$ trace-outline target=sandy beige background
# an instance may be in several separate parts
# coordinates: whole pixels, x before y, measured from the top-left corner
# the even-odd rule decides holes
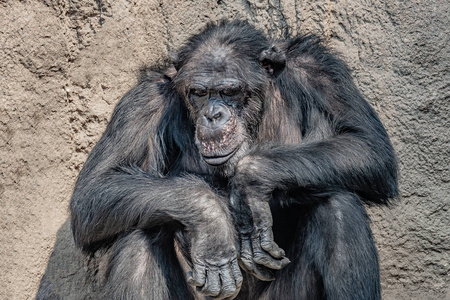
[[[182,44],[189,35],[198,32],[206,22],[239,16],[249,20],[275,37],[280,37],[288,30],[294,34],[301,32],[313,32],[322,36],[341,53],[354,72],[355,80],[386,126],[400,159],[402,200],[392,209],[369,209],[373,220],[372,226],[380,253],[383,293],[385,299],[450,299],[450,192],[449,183],[450,45],[450,5],[448,0],[342,0],[338,1],[264,0],[173,1],[81,0],[0,1],[0,299],[31,299],[35,297],[41,279],[45,272],[43,287],[49,300],[56,293],[63,299],[90,299],[97,288],[97,258],[83,258],[74,248],[68,224],[68,203],[76,177],[91,148],[99,138],[117,101],[136,82],[139,66],[155,63]]]

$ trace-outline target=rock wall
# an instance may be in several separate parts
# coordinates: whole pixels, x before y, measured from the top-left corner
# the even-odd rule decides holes
[[[227,18],[242,17],[276,37],[303,32],[316,32],[338,50],[354,72],[355,80],[386,126],[399,157],[401,177],[401,200],[391,209],[371,208],[372,225],[380,255],[384,299],[450,299],[450,248],[449,153],[450,37],[449,4],[447,0],[413,0],[409,1],[353,0],[330,1],[254,0],[183,1],[77,0],[0,1],[0,299],[31,299],[36,295],[41,278],[45,273],[42,290],[49,300],[55,292],[65,299],[90,299],[97,288],[97,262],[95,257],[89,259],[82,257],[74,248],[68,223],[68,202],[77,175],[90,150],[100,136],[116,103],[125,92],[136,83],[138,70],[143,65],[155,64],[181,45],[188,36],[199,31],[206,22]]]

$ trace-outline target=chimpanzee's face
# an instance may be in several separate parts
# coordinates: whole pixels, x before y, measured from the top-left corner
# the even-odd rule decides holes
[[[242,112],[247,103],[250,94],[245,89],[243,83],[236,79],[225,76],[219,73],[215,75],[195,77],[189,85],[187,96],[188,104],[191,108],[196,126],[196,144],[205,162],[211,165],[216,166],[221,165],[227,162],[240,150],[242,151],[246,140],[248,140],[245,121],[242,117]]]
[[[176,82],[178,90],[184,94],[192,119],[196,126],[196,144],[201,155],[206,163],[213,166],[233,167],[248,150],[256,134],[257,128],[260,121],[263,107],[262,87],[266,82],[266,72],[255,58],[253,63],[244,55],[229,47],[219,46],[206,46],[194,53],[178,72]]]

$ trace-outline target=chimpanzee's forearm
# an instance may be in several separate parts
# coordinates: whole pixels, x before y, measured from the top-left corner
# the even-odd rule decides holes
[[[150,175],[135,167],[122,167],[105,173],[96,178],[83,178],[78,181],[71,201],[72,223],[76,243],[86,249],[92,244],[112,237],[135,228],[148,229],[156,226],[160,227],[171,225],[185,226],[187,230],[195,230],[200,224],[204,224],[211,220],[226,218],[226,210],[207,184],[202,180],[194,176],[158,178]]]
[[[343,134],[321,141],[293,146],[271,146],[258,148],[250,155],[242,160],[238,169],[239,179],[235,178],[235,182],[249,183],[253,181],[260,185],[260,189],[268,188],[267,193],[271,193],[275,187],[285,190],[301,188],[322,193],[339,189],[351,191],[362,195],[364,199],[378,203],[384,203],[390,198],[398,194],[396,182],[397,172],[397,165],[394,152],[389,142],[385,140],[372,140],[353,134]]]

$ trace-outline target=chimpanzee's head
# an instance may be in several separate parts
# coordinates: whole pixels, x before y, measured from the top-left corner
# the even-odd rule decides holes
[[[233,165],[244,155],[255,138],[262,115],[265,99],[264,92],[269,80],[268,73],[261,61],[261,53],[270,47],[269,42],[260,31],[244,22],[232,22],[208,27],[201,33],[191,38],[181,50],[175,63],[177,74],[174,79],[178,92],[184,97],[192,119],[196,125],[196,144],[205,162],[212,166]]]

